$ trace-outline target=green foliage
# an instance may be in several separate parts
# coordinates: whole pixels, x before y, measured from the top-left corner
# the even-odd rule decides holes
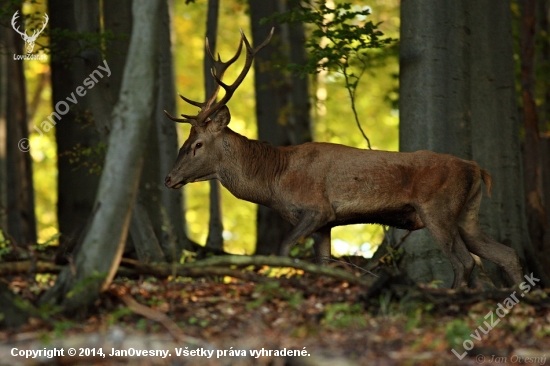
[[[407,332],[411,332],[415,329],[420,328],[426,320],[425,313],[430,313],[434,309],[434,305],[430,303],[417,303],[418,305],[414,308],[410,309],[408,312],[406,327]]]
[[[391,38],[384,38],[384,34],[378,29],[379,25],[365,19],[371,12],[369,7],[360,7],[354,6],[350,3],[339,3],[333,8],[328,7],[323,1],[317,1],[312,4],[295,6],[285,13],[276,13],[270,17],[262,20],[262,23],[275,20],[281,23],[291,23],[298,22],[315,26],[306,44],[309,58],[305,65],[290,64],[290,68],[303,76],[325,70],[347,74],[349,78],[346,82],[346,87],[356,88],[361,75],[369,65],[369,50],[383,47],[395,41]],[[358,67],[360,71],[358,75],[347,69],[353,66]]]
[[[140,318],[136,323],[136,327],[138,330],[142,332],[146,332],[147,330],[147,319],[144,318]]]
[[[3,232],[0,228],[0,261],[2,258],[2,256],[9,254],[11,251],[10,244],[9,246],[10,242],[7,238],[6,239]]]
[[[314,248],[313,250],[314,241],[311,237],[304,240],[298,241],[300,242],[296,245],[292,246],[290,250],[290,255],[291,257],[300,258],[308,258],[312,257]]]
[[[249,310],[255,309],[266,303],[270,302],[275,299],[281,299],[287,301],[292,308],[296,308],[303,300],[302,294],[297,292],[293,293],[290,293],[286,290],[280,286],[280,283],[276,281],[272,281],[262,284],[258,284],[255,291],[252,296],[255,300],[247,304],[246,308]]]
[[[45,250],[47,246],[53,245],[58,242],[59,236],[60,238],[60,233],[58,232],[52,235],[52,236],[42,243],[35,246],[36,249],[40,251],[41,251]]]
[[[194,262],[196,259],[197,253],[195,252],[189,251],[184,249],[181,254],[179,262],[181,264],[192,262]]]
[[[209,320],[207,319],[200,319],[196,317],[190,317],[188,320],[189,325],[194,325],[196,324],[204,328],[205,326],[206,328],[209,324]]]
[[[73,31],[66,29],[60,29],[58,28],[52,29],[46,28],[50,31],[46,35],[56,40],[56,42],[52,42],[48,45],[43,47],[46,53],[50,54],[52,61],[59,61],[71,66],[74,57],[80,57],[84,51],[97,51],[101,53],[103,58],[106,58],[106,45],[115,40],[123,40],[128,38],[128,35],[115,36],[111,31],[104,31],[100,33],[84,31]],[[67,47],[68,43],[72,47]]]
[[[108,320],[108,324],[110,325],[114,325],[119,323],[121,319],[127,316],[129,316],[133,314],[133,312],[130,308],[126,307],[120,307],[110,312]]]
[[[85,291],[91,286],[92,286],[97,283],[100,282],[104,281],[107,276],[107,273],[99,273],[97,272],[92,275],[81,281],[77,284],[74,287],[71,291],[67,293],[66,297],[71,298]]]
[[[445,326],[446,337],[447,341],[450,347],[454,349],[462,346],[462,344],[465,340],[470,338],[471,328],[461,319],[454,319],[449,323]]]
[[[351,326],[360,327],[366,326],[366,321],[362,314],[363,309],[361,304],[358,303],[351,305],[347,303],[334,303],[326,305],[323,321],[326,325],[337,328],[347,328]]]
[[[283,13],[276,13],[261,22],[266,22],[275,20],[281,23],[291,23],[300,22],[314,27],[306,44],[309,57],[305,65],[290,64],[289,68],[303,76],[309,74],[315,74],[325,70],[343,75],[357,126],[367,143],[369,150],[371,146],[370,141],[362,127],[357,113],[355,100],[357,88],[360,80],[367,69],[372,66],[371,58],[369,54],[370,50],[383,48],[396,40],[389,38],[385,38],[383,33],[378,29],[378,24],[366,20],[371,11],[369,7],[354,6],[350,3],[337,3],[334,8],[328,7],[324,1],[317,1],[304,5],[300,4]]]
[[[70,320],[61,320],[63,321],[58,321],[54,322],[54,326],[53,333],[56,338],[62,338],[66,336],[66,331],[74,327],[76,323]]]
[[[87,169],[89,174],[100,175],[102,170],[107,149],[107,145],[100,141],[95,147],[85,147],[78,143],[70,150],[60,154],[60,156],[66,156],[69,158],[69,162],[73,165],[73,170],[82,169]]]

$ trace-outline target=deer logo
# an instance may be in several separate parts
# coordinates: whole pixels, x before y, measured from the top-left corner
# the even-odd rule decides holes
[[[12,18],[11,24],[13,28],[17,33],[21,35],[22,38],[25,42],[26,53],[30,55],[33,51],[36,41],[38,37],[42,32],[45,28],[47,24],[49,19],[47,14],[44,15],[45,22],[44,20],[42,27],[38,32],[36,29],[30,37],[26,32],[26,29],[23,33],[19,30],[19,26],[16,26],[16,20],[19,16],[17,10]]]

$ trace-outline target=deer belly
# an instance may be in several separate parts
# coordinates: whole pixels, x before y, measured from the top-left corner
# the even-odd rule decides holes
[[[360,224],[379,224],[411,231],[420,229],[424,227],[424,225],[414,207],[410,205],[407,205],[403,207],[391,209],[385,209],[373,211],[354,211],[338,210],[336,215],[335,226],[339,225]]]

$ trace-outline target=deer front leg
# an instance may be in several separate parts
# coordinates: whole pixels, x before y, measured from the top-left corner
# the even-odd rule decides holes
[[[281,250],[280,252],[281,256],[289,256],[290,247],[298,242],[299,240],[307,237],[318,230],[325,225],[327,220],[324,219],[322,215],[316,212],[306,212],[284,240],[281,245]],[[315,246],[316,258],[327,255],[326,244],[325,234],[321,244]],[[328,235],[328,255],[330,258],[330,229]]]

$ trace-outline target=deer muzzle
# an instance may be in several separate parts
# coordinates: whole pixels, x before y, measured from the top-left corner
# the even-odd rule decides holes
[[[173,179],[173,177],[169,174],[168,174],[165,179],[165,186],[168,188],[174,189],[178,189],[181,188],[184,184],[184,182],[183,181],[179,181],[179,182]]]

